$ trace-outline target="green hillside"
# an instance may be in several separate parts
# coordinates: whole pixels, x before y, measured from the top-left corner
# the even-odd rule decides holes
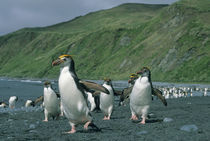
[[[70,21],[42,28],[26,28],[0,37],[0,76],[15,77],[46,78],[57,78],[59,74],[59,67],[51,68],[51,61],[62,54],[72,54],[76,64],[76,70],[80,78],[87,79],[101,79],[105,77],[110,77],[116,80],[128,79],[130,73],[136,72],[143,66],[148,66],[152,72],[152,81],[159,81],[190,82],[210,82],[210,8],[207,6],[210,5],[210,0],[204,0],[200,1],[194,0],[183,0],[170,5],[156,5],[134,4],[124,4],[114,8],[95,12],[82,16],[76,18]]]

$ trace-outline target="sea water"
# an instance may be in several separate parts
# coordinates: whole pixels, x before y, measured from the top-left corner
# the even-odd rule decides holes
[[[38,97],[43,95],[43,86],[44,80],[34,80],[20,79],[16,79],[0,78],[0,102],[4,101],[5,102],[8,104],[8,99],[9,101],[10,96],[18,96],[18,101],[16,105],[16,108],[19,108],[24,107],[26,100],[31,99],[29,100],[34,100]],[[197,87],[204,88],[208,87],[208,89],[210,89],[210,85],[194,84],[176,84],[170,83],[154,82],[153,85],[166,87],[170,86],[170,87],[174,86],[175,87],[185,86],[186,87]],[[127,81],[113,81],[113,87],[118,90],[122,90],[124,88],[128,87],[128,85]],[[51,80],[53,81],[49,81],[52,83],[52,87],[58,92],[58,88],[57,81],[55,80]],[[104,82],[101,80],[89,80],[87,81],[92,81],[98,83],[98,84],[102,84]],[[193,96],[201,96],[204,94],[201,92],[195,92],[197,93]],[[115,98],[115,100],[119,99],[120,98]],[[208,94],[209,95],[210,95],[209,91]]]

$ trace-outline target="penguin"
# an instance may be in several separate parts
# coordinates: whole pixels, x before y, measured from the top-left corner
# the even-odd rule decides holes
[[[127,99],[128,100],[129,100],[130,94],[132,90],[136,80],[139,78],[137,74],[132,73],[130,76],[130,79],[128,81],[129,87],[123,89],[122,94],[120,96],[119,106],[124,105]],[[157,96],[165,106],[167,106],[167,102],[161,91],[159,89],[155,88],[152,87],[152,94],[153,96]],[[153,97],[152,98],[153,100]]]
[[[50,116],[51,117],[54,119],[54,118],[58,118],[60,114],[60,101],[56,94],[52,88],[51,83],[46,81],[44,84],[44,111],[45,119],[42,121],[47,122]]]
[[[138,75],[134,73],[133,72],[130,76],[130,80],[129,78],[128,83],[129,87],[123,89],[122,94],[120,96],[119,106],[120,106],[125,104],[125,100],[128,100],[131,92],[133,88],[133,84],[134,85],[136,80],[138,77]]]
[[[34,107],[35,106],[34,101],[30,100],[27,100],[25,104],[25,107],[32,107],[30,106]]]
[[[130,108],[132,116],[131,119],[134,120],[138,120],[138,116],[140,116],[141,114],[142,119],[140,123],[141,124],[145,124],[145,121],[147,117],[150,106],[152,99],[152,89],[151,74],[150,70],[146,67],[144,67],[136,74],[140,74],[141,75],[136,81],[133,87],[132,91],[130,95]]]
[[[75,71],[74,61],[71,55],[60,55],[58,59],[52,62],[52,66],[56,66],[59,65],[61,66],[60,71],[60,75],[58,81],[59,90],[61,97],[61,101],[63,106],[64,112],[64,114],[68,120],[71,126],[71,130],[65,133],[75,133],[76,131],[76,125],[80,124],[84,124],[84,129],[86,129],[87,130],[89,126],[95,127],[97,130],[101,130],[94,124],[93,123],[93,119],[90,113],[87,103],[87,97],[85,93],[85,91],[90,91],[90,89],[93,89],[109,93],[107,89],[98,84],[86,81],[80,81]]]
[[[0,102],[0,108],[6,108],[7,106],[8,105],[4,102]]]
[[[11,96],[9,99],[9,108],[13,109],[14,107],[15,109],[15,105],[18,100],[18,97],[16,96]]]
[[[110,120],[111,115],[113,110],[114,104],[114,93],[112,85],[112,83],[111,79],[105,79],[103,85],[101,86],[103,86],[109,90],[109,94],[102,92],[100,94],[100,108],[103,113],[104,113],[104,117],[103,120]]]
[[[86,91],[88,102],[89,100],[90,106],[90,111],[93,111],[96,107],[95,99],[93,95],[91,94],[93,93],[87,92]]]

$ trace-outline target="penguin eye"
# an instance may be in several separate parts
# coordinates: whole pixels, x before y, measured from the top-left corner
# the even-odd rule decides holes
[[[65,61],[68,59],[64,58],[62,59]]]

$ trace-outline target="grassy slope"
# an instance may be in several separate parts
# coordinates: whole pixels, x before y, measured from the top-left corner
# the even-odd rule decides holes
[[[210,26],[210,16],[208,7],[209,1],[205,0],[198,4],[196,0],[191,1],[187,0],[183,0],[167,7],[162,5],[157,6],[153,5],[129,4],[122,5],[112,9],[95,12],[82,17],[78,17],[71,21],[43,28],[31,28],[23,29],[14,33],[9,34],[0,38],[0,74],[5,76],[20,77],[47,77],[54,78],[58,76],[59,68],[51,68],[51,61],[59,55],[64,53],[73,54],[78,74],[80,78],[95,79],[101,79],[104,77],[111,77],[114,79],[126,79],[130,73],[135,72],[143,66],[149,66],[152,71],[152,79],[158,81],[186,81],[191,82],[195,81],[210,82],[210,42],[209,38]]]

